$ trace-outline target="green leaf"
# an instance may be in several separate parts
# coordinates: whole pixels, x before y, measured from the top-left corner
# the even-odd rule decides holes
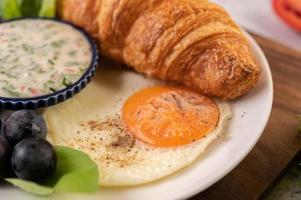
[[[14,18],[21,17],[21,13],[20,8],[18,4],[17,0],[0,0],[0,13],[1,17],[5,19],[9,19]]]
[[[18,0],[18,3],[21,9],[22,16],[25,17],[32,17],[37,16],[41,7],[42,1],[43,0]]]
[[[3,4],[2,6],[3,2],[0,1],[0,21],[2,17],[3,19]]]
[[[56,0],[43,0],[43,2],[40,10],[38,14],[41,17],[55,17],[56,11]]]
[[[39,195],[48,195],[56,191],[71,192],[86,192],[84,193],[92,192],[96,192],[98,189],[98,179],[99,175],[97,165],[92,161],[88,155],[78,150],[73,149],[68,147],[56,146],[57,160],[57,167],[56,171],[54,175],[44,186],[39,184],[28,181],[17,179],[4,179],[7,181],[27,192]]]
[[[15,178],[7,178],[6,181],[18,187],[27,192],[32,193],[39,195],[48,195],[52,193],[53,193],[53,188],[48,187],[40,185],[36,183]]]
[[[56,11],[56,0],[0,0],[0,17],[7,19],[9,19],[19,17],[38,17],[36,16],[43,17],[55,17]]]
[[[99,177],[97,165],[92,161],[88,155],[78,150],[73,149],[65,147],[56,147],[58,157],[58,161],[57,170],[52,182],[56,182],[55,190],[67,191],[71,192],[94,192],[98,190],[98,177]]]

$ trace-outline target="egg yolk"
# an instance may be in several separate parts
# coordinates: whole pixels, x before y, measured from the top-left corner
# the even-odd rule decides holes
[[[173,147],[191,143],[205,136],[209,133],[214,130],[218,122],[220,113],[218,107],[213,100],[196,92],[186,88],[181,87],[157,86],[140,90],[128,98],[123,107],[122,112],[122,118],[123,124],[126,130],[144,142],[157,147]]]

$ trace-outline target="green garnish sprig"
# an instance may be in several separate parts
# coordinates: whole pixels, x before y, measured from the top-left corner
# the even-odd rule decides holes
[[[56,0],[0,0],[0,18],[7,19],[9,19],[21,17],[47,17],[51,18],[55,17],[56,9]]]

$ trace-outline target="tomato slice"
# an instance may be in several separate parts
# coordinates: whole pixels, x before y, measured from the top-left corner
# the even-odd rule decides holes
[[[296,30],[300,32],[301,32],[301,0],[273,0],[273,6],[275,11],[279,17],[283,19],[286,23]]]

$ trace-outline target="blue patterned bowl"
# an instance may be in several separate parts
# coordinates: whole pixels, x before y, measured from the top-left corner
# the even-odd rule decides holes
[[[12,98],[0,97],[0,109],[14,110],[25,109],[35,109],[39,108],[46,107],[57,104],[66,100],[72,97],[83,89],[90,81],[95,72],[99,59],[99,54],[97,46],[93,39],[86,32],[80,28],[68,22],[63,21],[55,19],[43,18],[19,18],[15,19],[3,21],[0,23],[6,23],[17,20],[26,19],[36,19],[53,20],[71,26],[81,33],[85,38],[89,44],[91,49],[92,55],[91,61],[89,66],[79,79],[73,84],[65,88],[50,94],[40,96],[25,98]]]

